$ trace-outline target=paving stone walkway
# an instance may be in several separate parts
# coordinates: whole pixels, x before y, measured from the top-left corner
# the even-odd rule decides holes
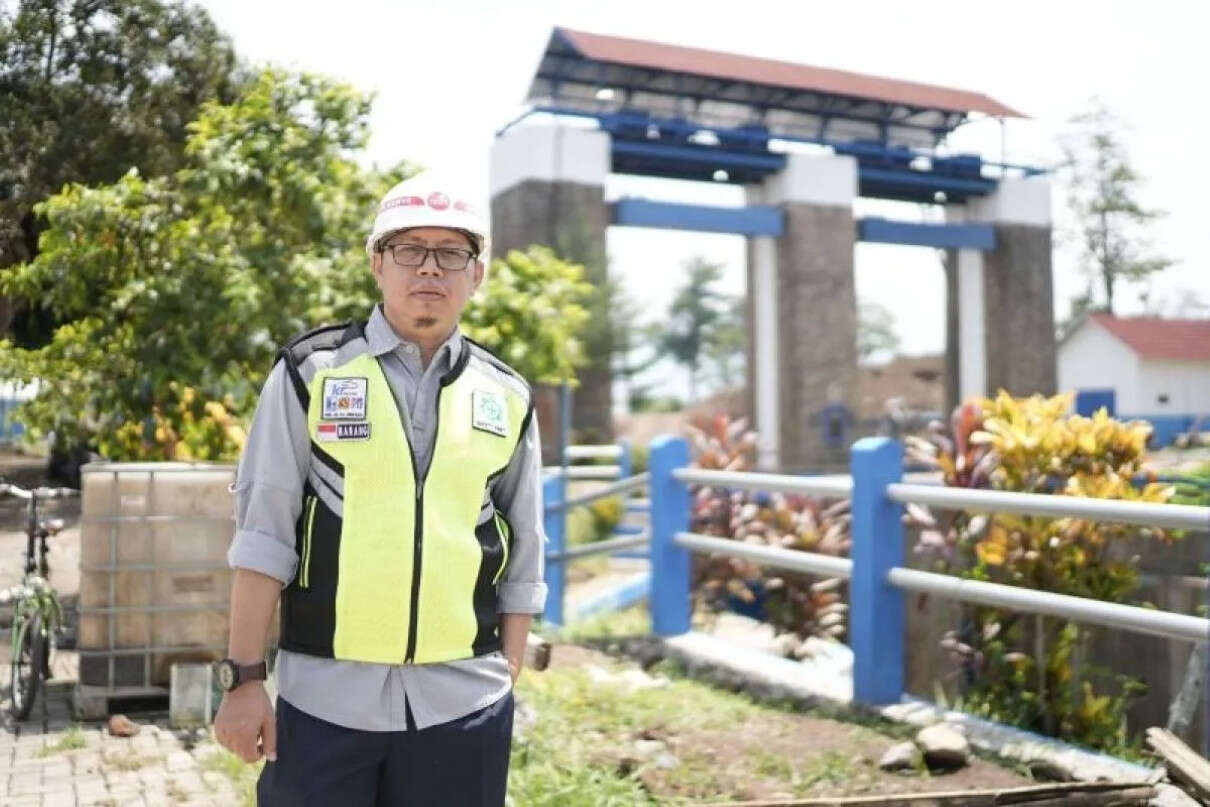
[[[131,715],[143,727],[134,738],[110,737],[104,722],[74,722],[69,712],[73,682],[59,679],[48,684],[49,697],[44,706],[40,698],[29,721],[15,724],[3,702],[4,718],[0,736],[0,803],[6,807],[120,807],[131,805],[162,807],[169,805],[240,805],[245,798],[229,772],[233,766],[237,773],[242,764],[226,754],[213,740],[209,729],[196,731],[169,729],[166,712]]]

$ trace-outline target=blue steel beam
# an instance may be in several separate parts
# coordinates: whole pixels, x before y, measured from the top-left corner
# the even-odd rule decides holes
[[[969,223],[926,223],[904,222],[878,218],[863,218],[858,221],[858,241],[943,248],[968,248],[982,250],[994,250],[996,246],[995,228],[992,224]]]
[[[762,170],[772,173],[784,168],[786,161],[785,155],[770,153],[744,153],[698,146],[661,144],[657,142],[628,142],[614,139],[611,145],[614,156],[651,158],[726,169],[731,167]]]
[[[777,207],[757,206],[734,208],[663,202],[642,199],[624,198],[611,205],[611,222],[616,225],[738,234],[750,236],[781,236],[783,231],[783,215]]]

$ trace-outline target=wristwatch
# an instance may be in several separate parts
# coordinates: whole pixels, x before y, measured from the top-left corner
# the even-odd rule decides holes
[[[225,658],[217,663],[216,673],[220,687],[225,691],[230,692],[242,684],[250,681],[267,680],[267,666],[264,661],[253,665],[240,665],[231,658]]]

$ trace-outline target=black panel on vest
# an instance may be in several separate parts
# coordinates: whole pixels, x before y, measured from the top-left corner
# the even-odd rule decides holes
[[[308,481],[304,487],[304,503],[315,496],[315,506],[312,524],[311,553],[308,569],[308,587],[302,588],[303,540],[307,515],[305,506],[296,525],[296,549],[299,555],[299,567],[294,579],[282,592],[280,647],[287,650],[325,657],[334,657],[335,612],[341,527],[341,521],[316,494]]]
[[[310,445],[313,457],[317,459],[334,473],[343,479],[345,474],[343,464],[333,457],[313,440]]]
[[[311,354],[323,350],[335,350],[357,338],[364,338],[365,323],[350,322],[341,324],[321,326],[303,333],[293,338],[277,352],[275,362],[284,359],[288,375],[304,410],[309,408],[310,393],[307,385],[301,375],[299,367]]]
[[[493,517],[476,528],[475,533],[481,549],[481,563],[474,589],[473,600],[477,626],[477,632],[472,648],[473,655],[479,656],[500,649],[499,618],[497,611],[497,592],[493,581],[504,557],[503,544]]]

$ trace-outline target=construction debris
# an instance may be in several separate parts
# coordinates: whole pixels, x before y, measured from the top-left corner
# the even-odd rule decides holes
[[[994,790],[939,793],[920,793],[851,797],[829,797],[780,801],[757,801],[716,803],[712,807],[999,807],[1003,805],[1023,805],[1027,807],[1145,807],[1156,794],[1155,788],[1144,783],[1064,783]]]
[[[1203,804],[1210,804],[1210,763],[1172,733],[1159,727],[1153,727],[1146,730],[1146,743],[1163,759],[1171,779],[1189,788]]]

